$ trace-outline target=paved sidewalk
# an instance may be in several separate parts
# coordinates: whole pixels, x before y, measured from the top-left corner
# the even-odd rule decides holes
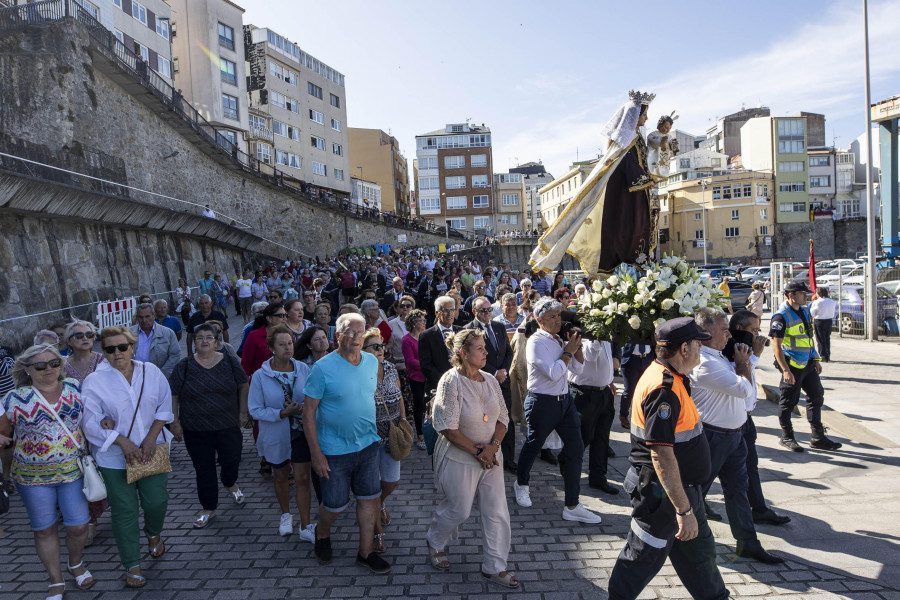
[[[523,582],[518,592],[487,585],[479,574],[481,546],[477,509],[460,531],[460,540],[447,548],[452,570],[438,573],[428,565],[423,539],[436,503],[429,456],[415,449],[403,463],[400,487],[388,501],[393,520],[386,532],[391,575],[374,575],[355,565],[356,533],[352,509],[339,519],[334,531],[335,561],[327,567],[317,565],[310,544],[277,535],[279,514],[272,486],[256,473],[258,463],[250,434],[246,431],[240,484],[249,499],[243,507],[234,506],[222,491],[219,514],[206,530],[193,530],[190,523],[199,511],[192,467],[182,444],[174,445],[165,556],[156,561],[146,557],[143,567],[150,584],[141,591],[125,590],[107,515],[103,516],[95,545],[85,551],[86,563],[98,580],[90,592],[77,591],[68,575],[68,599],[161,599],[374,598],[500,598],[540,600],[606,598],[607,581],[629,526],[630,509],[623,493],[611,497],[590,490],[582,479],[583,503],[603,514],[603,524],[591,526],[562,521],[562,481],[557,469],[537,460],[532,481],[533,508],[524,509],[515,505],[510,475],[506,477],[513,532],[510,564]],[[734,598],[849,599],[900,599],[900,476],[900,450],[836,436],[846,445],[840,452],[787,453],[777,445],[778,428],[774,404],[761,401],[756,414],[764,491],[776,510],[794,519],[785,527],[759,526],[763,545],[788,559],[785,565],[767,566],[734,556],[734,542],[727,524],[711,523],[718,543],[720,569]],[[12,511],[0,518],[4,528],[0,600],[44,598],[47,578],[36,556],[26,515],[17,496],[12,497]],[[689,598],[668,562],[641,598]],[[627,468],[627,433],[615,424],[612,445],[619,456],[611,461],[610,479],[618,484]],[[835,339],[834,359],[862,351]],[[865,417],[870,396],[857,396],[855,416]],[[717,484],[709,496],[715,510],[725,513]],[[808,440],[808,427],[797,423],[803,444]],[[233,333],[239,331],[237,319],[230,320]],[[879,379],[862,373],[856,379]],[[837,379],[826,384],[842,388]]]

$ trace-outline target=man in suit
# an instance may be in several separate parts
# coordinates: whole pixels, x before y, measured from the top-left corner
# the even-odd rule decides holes
[[[380,303],[380,307],[382,311],[389,316],[391,315],[391,310],[395,302],[399,301],[402,297],[407,294],[403,280],[398,276],[393,278],[392,284],[392,288],[385,293],[382,298]]]
[[[645,369],[655,360],[655,354],[651,346],[647,344],[628,343],[623,346],[620,366],[623,379],[623,388],[620,400],[620,408],[619,413],[620,423],[627,431],[631,428],[630,416],[631,400],[632,394]]]
[[[434,301],[440,294],[436,286],[437,282],[431,270],[428,270],[418,286],[416,298],[417,302],[417,306],[421,307],[426,313],[426,321],[430,327],[434,322],[435,316],[434,305]]]
[[[130,327],[137,339],[134,356],[135,359],[144,362],[150,362],[160,368],[164,375],[168,378],[181,358],[181,349],[174,331],[166,326],[156,323],[153,307],[150,303],[143,303],[138,306],[135,313],[137,324]]]
[[[441,376],[451,368],[450,359],[450,353],[444,342],[445,332],[457,332],[460,328],[453,325],[457,312],[456,301],[450,296],[441,296],[435,302],[435,309],[437,320],[435,325],[425,330],[419,337],[419,359],[421,368],[427,380],[428,390],[436,389]]]
[[[485,297],[479,297],[473,303],[475,319],[465,327],[469,329],[481,329],[484,333],[487,352],[485,371],[494,375],[500,384],[502,393],[508,410],[511,409],[511,386],[508,373],[512,363],[513,353],[503,325],[492,321],[492,307],[490,301]],[[504,468],[509,471],[516,472],[517,464],[515,460],[515,427],[508,427],[501,444],[504,460]]]
[[[421,281],[424,272],[418,262],[414,261],[410,267],[406,279],[406,286],[411,289],[416,289]]]
[[[471,313],[473,304],[476,299],[483,297],[488,299],[491,304],[494,302],[494,298],[487,294],[487,285],[484,280],[479,280],[474,283],[474,293],[465,300],[463,309],[468,313]]]

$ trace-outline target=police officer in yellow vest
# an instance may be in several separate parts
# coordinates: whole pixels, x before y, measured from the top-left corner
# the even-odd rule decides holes
[[[690,395],[690,382],[686,375],[700,363],[701,340],[710,340],[711,336],[699,330],[693,318],[683,317],[665,322],[656,329],[656,360],[647,367],[635,388],[631,411],[631,467],[625,477],[624,488],[631,495],[632,519],[625,547],[619,555],[609,581],[609,600],[634,600],[659,571],[668,557],[691,597],[700,600],[728,599],[729,595],[716,564],[715,540],[705,518],[702,487],[710,472],[710,453],[698,411]]]
[[[769,336],[773,341],[773,350],[777,365],[783,374],[780,386],[779,417],[782,432],[781,445],[794,452],[803,452],[802,447],[796,442],[791,421],[792,412],[799,401],[801,390],[807,393],[807,416],[811,429],[810,447],[823,450],[837,450],[843,445],[831,440],[826,436],[821,420],[821,409],[824,402],[824,390],[820,379],[821,359],[814,346],[812,320],[806,304],[811,291],[803,281],[795,280],[788,283],[784,290],[785,301],[771,319]]]

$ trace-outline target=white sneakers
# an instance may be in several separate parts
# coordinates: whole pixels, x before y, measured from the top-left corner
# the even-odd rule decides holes
[[[287,536],[291,534],[293,530],[293,524],[292,515],[289,513],[284,513],[281,517],[279,529],[279,536]]]
[[[597,524],[601,523],[601,516],[590,511],[584,505],[579,503],[574,509],[569,509],[568,507],[564,507],[562,517],[564,520],[581,522],[591,524]]]
[[[300,527],[298,530],[300,540],[311,543],[315,543],[315,523],[310,523],[306,528]]]
[[[520,486],[517,481],[514,481],[514,486],[515,498],[518,505],[526,508],[532,506],[532,502],[530,498],[530,491],[528,485]]]

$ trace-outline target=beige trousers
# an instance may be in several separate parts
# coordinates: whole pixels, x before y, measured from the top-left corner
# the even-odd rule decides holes
[[[442,498],[436,510],[426,536],[429,544],[436,550],[443,551],[451,539],[457,539],[458,526],[469,518],[473,504],[477,496],[482,528],[483,552],[482,573],[496,574],[507,570],[507,561],[511,544],[511,529],[502,464],[486,471],[473,459],[470,464],[445,459],[438,465],[435,479],[438,495]]]

